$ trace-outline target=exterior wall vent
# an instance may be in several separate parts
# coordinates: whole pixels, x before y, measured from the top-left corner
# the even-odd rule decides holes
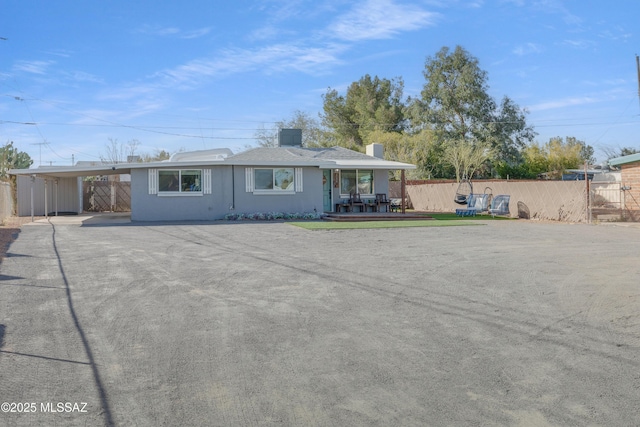
[[[280,129],[278,135],[278,145],[281,147],[302,147],[302,129]]]

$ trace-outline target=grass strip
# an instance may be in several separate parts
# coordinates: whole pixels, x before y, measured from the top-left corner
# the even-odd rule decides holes
[[[319,221],[297,222],[287,222],[289,224],[309,230],[322,230],[345,229],[370,229],[393,228],[418,227],[435,227],[458,226],[469,226],[482,225],[478,223],[463,221],[447,221],[425,220],[404,220],[400,221],[360,221],[354,222],[342,221]]]
[[[479,214],[475,216],[467,216],[463,217],[459,216],[454,213],[429,213],[428,215],[434,219],[439,220],[453,221],[468,220],[480,220],[484,221],[501,220],[514,220],[515,218],[495,216],[495,217],[485,214]]]

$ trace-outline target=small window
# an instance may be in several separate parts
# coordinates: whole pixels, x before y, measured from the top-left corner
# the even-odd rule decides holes
[[[201,186],[202,174],[202,170],[158,170],[158,192],[173,192],[177,193],[190,192],[201,192],[202,190]]]

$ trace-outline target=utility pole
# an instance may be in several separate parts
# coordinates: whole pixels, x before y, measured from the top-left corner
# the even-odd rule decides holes
[[[638,88],[639,104],[640,102],[640,57],[636,54],[637,73],[638,77]]]
[[[48,144],[48,142],[44,141],[45,142],[37,143],[33,143],[29,145],[39,145],[40,147],[39,152],[40,156],[39,161],[39,166],[43,165],[42,164],[42,146]]]

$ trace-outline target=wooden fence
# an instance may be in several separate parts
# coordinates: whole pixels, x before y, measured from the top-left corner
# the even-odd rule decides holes
[[[4,221],[7,218],[13,216],[14,206],[14,202],[12,192],[12,187],[10,182],[0,182],[0,223]]]
[[[127,212],[131,211],[131,182],[103,181],[85,181],[83,184],[83,210],[87,212]]]

